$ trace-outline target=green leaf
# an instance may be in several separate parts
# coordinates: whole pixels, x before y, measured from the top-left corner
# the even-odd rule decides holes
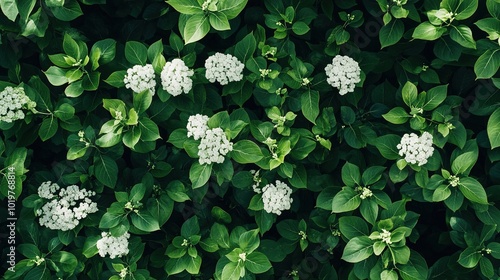
[[[43,120],[38,133],[39,136],[42,141],[45,141],[53,137],[56,133],[58,129],[58,120],[53,116],[49,116],[51,117],[48,117]]]
[[[251,57],[252,57],[254,52],[255,52],[257,44],[253,32],[252,32],[248,34],[243,38],[243,39],[236,43],[234,55],[242,62],[244,63]]]
[[[83,15],[83,13],[80,6],[76,0],[65,0],[65,2],[64,6],[60,7],[54,7],[50,8],[54,16],[58,19],[62,21],[71,21],[77,18],[82,15]]]
[[[246,269],[248,269],[251,273],[258,274],[263,273],[267,271],[272,267],[270,262],[267,257],[267,256],[262,253],[258,252],[252,252],[246,256],[246,259],[244,263]]]
[[[305,22],[301,21],[296,21],[298,22],[293,23],[292,27],[292,31],[297,35],[303,35],[309,32],[310,28]]]
[[[35,259],[38,255],[40,258],[41,254],[41,253],[37,246],[33,245],[35,244],[24,243],[19,245],[18,245],[16,249],[20,253],[24,256],[29,259]]]
[[[131,63],[135,65],[145,65],[147,60],[147,49],[145,45],[143,43],[135,41],[127,41],[125,45],[125,56],[127,60]]]
[[[66,70],[63,69],[56,66],[50,66],[44,73],[51,84],[55,86],[60,86],[65,84],[68,83],[68,79],[66,76]]]
[[[97,60],[98,61],[93,61],[93,65],[92,70],[96,70],[100,64],[106,64],[110,62],[115,58],[116,50],[116,41],[113,39],[106,39],[98,41],[91,47],[91,57],[93,53],[98,53]]]
[[[210,26],[209,19],[206,15],[202,14],[196,14],[189,17],[186,22],[183,32],[183,37],[186,45],[200,40],[210,31]]]
[[[247,254],[252,252],[259,247],[260,241],[259,237],[258,236],[259,231],[258,229],[254,229],[254,230],[247,231],[243,233],[240,235],[238,243],[241,249],[248,253]]]
[[[318,116],[320,111],[319,108],[319,92],[315,90],[310,90],[310,89],[305,92],[301,94],[301,108],[302,112],[306,118],[306,119],[310,121],[311,123],[316,124],[316,119]]]
[[[9,20],[14,22],[15,21],[17,16],[19,13],[16,2],[15,0],[3,0],[5,1],[0,1],[0,6],[1,10],[3,13]]]
[[[210,13],[209,14],[209,20],[210,24],[214,29],[219,31],[230,30],[230,25],[228,20],[225,14],[221,12],[212,12]]]
[[[483,187],[477,180],[470,177],[466,177],[464,178],[460,178],[460,181],[458,187],[459,189],[466,198],[471,201],[474,202],[481,204],[488,204],[487,197],[486,193]]]
[[[240,275],[244,267],[240,266],[240,262],[230,262],[226,264],[222,270],[221,279],[228,280],[238,280],[240,279]]]
[[[158,220],[154,218],[151,214],[142,212],[142,211],[137,212],[139,213],[133,213],[130,215],[132,224],[140,230],[147,232],[152,232],[160,229],[159,225]]]
[[[137,126],[132,126],[128,131],[123,134],[123,136],[122,140],[125,145],[130,148],[133,149],[135,146],[139,141],[141,136],[141,132],[140,128],[136,127]]]
[[[116,71],[110,74],[110,76],[105,80],[103,81],[114,87],[119,88],[124,87],[124,78],[127,73],[126,74],[126,70],[119,70],[121,71]]]
[[[203,11],[201,6],[198,1],[194,0],[168,0],[167,3],[172,6],[175,10],[182,14],[190,15],[199,14],[203,14]]]
[[[365,236],[369,235],[369,231],[367,223],[361,218],[356,216],[344,216],[339,218],[339,228],[342,234],[349,240],[359,236]]]
[[[458,261],[459,264],[466,268],[471,268],[475,267],[478,263],[482,256],[480,250],[474,247],[467,247],[460,255]]]
[[[412,35],[413,39],[418,39],[432,41],[437,39],[441,37],[441,36],[446,30],[447,29],[443,27],[439,27],[432,25],[430,22],[426,21],[417,26],[414,31]]]
[[[471,151],[460,155],[453,160],[451,168],[452,171],[455,175],[462,174],[469,169],[474,166],[478,158],[478,155],[476,151]]]
[[[82,254],[88,259],[89,259],[98,253],[97,245],[97,241],[101,239],[101,236],[88,236],[90,237],[86,237],[82,250]]]
[[[405,109],[401,107],[396,107],[392,109],[387,113],[382,115],[383,118],[389,122],[393,124],[403,124],[407,122],[410,118],[411,116],[407,113]]]
[[[497,108],[491,115],[489,118],[487,125],[487,132],[488,138],[490,142],[491,148],[492,149],[499,147],[500,147],[500,108]]]
[[[430,89],[425,96],[425,102],[422,107],[423,110],[428,111],[432,110],[436,108],[446,99],[447,95],[447,93],[448,85],[439,85],[441,86],[437,86]]]
[[[225,14],[229,20],[234,18],[243,10],[246,5],[248,1],[249,0],[223,0],[225,1],[220,1],[218,4],[218,11],[219,11]]]
[[[138,93],[134,94],[133,99],[133,103],[135,111],[140,115],[141,114],[145,112],[150,106],[152,102],[152,94],[148,91],[150,90],[147,90],[140,93]]]
[[[432,200],[433,202],[437,202],[445,200],[451,195],[451,190],[449,185],[441,185],[435,189],[432,196]]]
[[[388,24],[381,27],[379,34],[379,40],[382,48],[393,45],[400,41],[404,33],[404,25],[401,20],[393,20]]]
[[[186,271],[191,274],[194,275],[199,274],[199,271],[201,267],[202,261],[202,259],[200,255],[195,256],[197,257],[189,257],[189,261],[186,267]]]
[[[403,87],[402,90],[402,97],[404,102],[407,106],[411,108],[415,103],[417,100],[418,94],[418,90],[416,86],[416,85],[409,81],[407,81]]]
[[[70,119],[74,116],[75,112],[75,108],[69,104],[65,103],[63,103],[54,111],[54,115],[61,120],[66,121]]]
[[[193,216],[184,222],[181,228],[181,234],[184,238],[188,238],[192,236],[196,235],[200,232],[200,228],[197,216]]]
[[[348,262],[353,263],[357,263],[362,261],[368,258],[373,254],[373,243],[374,243],[371,239],[366,236],[359,236],[355,237],[348,242],[345,247],[342,255],[342,259]]]
[[[63,251],[59,251],[54,253],[50,256],[50,259],[56,264],[59,269],[61,269],[66,272],[72,274],[76,268],[78,264],[78,260],[77,260],[76,256],[71,253]]]
[[[496,74],[500,66],[500,49],[496,49],[494,50],[488,49],[480,56],[474,65],[474,71],[476,75],[477,79],[488,79],[492,77]]]
[[[210,178],[212,169],[212,165],[202,165],[198,163],[200,162],[194,162],[191,166],[189,173],[189,178],[192,184],[192,188],[195,189],[201,187],[207,183]]]
[[[363,185],[368,186],[375,183],[380,180],[384,171],[386,170],[386,167],[378,166],[371,166],[364,171],[362,175],[362,179]]]
[[[90,91],[94,91],[98,89],[100,78],[100,72],[87,72],[83,77],[82,82],[82,86],[84,90]]]
[[[405,280],[419,280],[428,278],[428,269],[427,264],[425,260],[419,253],[415,251],[411,251],[410,259],[409,259],[408,263],[402,265],[398,265],[399,270],[401,277]]]
[[[263,156],[262,152],[258,145],[252,141],[248,140],[241,140],[233,144],[233,149],[231,152],[231,158],[237,162],[242,164],[255,163],[261,160]]]
[[[375,145],[383,157],[389,160],[395,160],[400,158],[398,148],[397,150],[397,145],[400,143],[401,137],[398,136],[393,134],[389,134],[377,138],[375,141]]]
[[[182,40],[179,35],[178,36],[175,32],[171,32],[171,34],[169,38],[169,43],[172,48],[177,52],[181,52],[184,47]]]
[[[94,174],[98,181],[108,187],[113,188],[116,184],[118,176],[118,167],[115,160],[114,160],[108,156],[104,155],[97,155],[94,159]]]
[[[492,262],[487,258],[481,258],[479,263],[481,272],[485,277],[492,278],[494,275],[494,268]]]
[[[141,131],[141,140],[144,141],[154,141],[161,138],[159,134],[159,129],[156,123],[149,119],[150,118],[142,117],[139,121],[139,127]]]
[[[123,218],[124,220],[125,214],[123,213],[114,213],[106,212],[101,218],[99,225],[99,228],[106,228],[104,229],[112,228],[120,224]]]
[[[342,175],[342,180],[344,184],[350,187],[354,187],[360,185],[361,181],[361,174],[358,166],[348,162],[346,162],[342,168],[341,177]]]
[[[332,213],[339,213],[351,211],[357,209],[361,203],[361,198],[360,198],[358,193],[356,192],[351,188],[348,187],[343,189],[335,195],[332,201]]]
[[[440,8],[445,8],[447,11],[452,12],[456,14],[455,17],[456,20],[463,20],[468,18],[474,14],[477,9],[478,5],[478,0],[443,0],[440,4]]]
[[[461,45],[462,46],[466,48],[476,49],[476,43],[473,37],[471,29],[467,26],[463,25],[455,26],[453,24],[450,33],[450,38]]]

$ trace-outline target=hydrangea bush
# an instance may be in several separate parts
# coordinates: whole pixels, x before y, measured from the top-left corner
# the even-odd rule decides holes
[[[500,279],[500,154],[500,2],[496,0],[140,0],[4,0],[0,4],[0,188],[2,233],[15,220],[15,228],[2,237],[2,279],[215,279],[219,280],[256,279]]]

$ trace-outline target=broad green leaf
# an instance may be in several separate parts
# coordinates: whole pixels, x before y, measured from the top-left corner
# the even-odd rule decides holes
[[[192,184],[192,188],[195,189],[201,187],[207,183],[210,178],[212,169],[212,165],[202,165],[198,163],[200,162],[195,161],[191,166],[189,173],[189,178]]]
[[[238,280],[240,279],[240,275],[243,269],[245,268],[238,262],[230,262],[226,264],[222,270],[221,279],[228,280]]]
[[[83,77],[82,82],[82,86],[84,90],[90,91],[94,91],[98,89],[100,78],[100,72],[87,72]]]
[[[59,126],[58,125],[58,120],[53,116],[49,116],[51,117],[48,117],[43,120],[38,133],[39,136],[42,141],[45,141],[53,137],[57,132]]]
[[[139,119],[139,127],[141,131],[141,140],[144,141],[154,141],[161,138],[159,134],[159,129],[156,123],[149,119],[150,118],[143,117]]]
[[[400,158],[398,148],[397,150],[397,145],[400,143],[401,137],[398,136],[393,134],[389,134],[377,138],[374,142],[375,142],[375,145],[383,157],[389,160],[395,160]]]
[[[58,268],[70,274],[74,272],[78,264],[78,260],[77,260],[76,256],[71,253],[63,251],[59,251],[54,253],[49,258],[56,264]]]
[[[152,232],[160,229],[158,221],[150,214],[146,212],[140,211],[136,213],[133,213],[130,215],[132,224],[140,230],[147,232]]]
[[[349,187],[345,188],[335,195],[332,201],[332,213],[339,213],[351,211],[357,209],[361,203],[361,199],[359,196],[359,194]]]
[[[359,236],[367,236],[369,235],[369,231],[367,223],[361,218],[356,216],[344,216],[339,218],[339,228],[342,234],[349,240]]]
[[[460,255],[458,261],[459,264],[466,268],[471,268],[475,267],[478,263],[482,256],[480,250],[474,247],[467,247]]]
[[[208,16],[201,14],[196,14],[189,17],[186,22],[183,32],[183,37],[186,45],[200,40],[208,33],[210,29],[210,25]]]
[[[451,195],[451,190],[449,185],[440,185],[439,187],[435,189],[432,196],[432,200],[433,202],[437,202],[445,200]]]
[[[481,204],[488,204],[487,197],[486,193],[483,187],[477,180],[470,177],[466,177],[464,178],[460,178],[460,182],[458,186],[459,189],[466,198],[471,201],[474,202]]]
[[[65,84],[68,83],[68,79],[66,76],[66,71],[68,70],[65,70],[56,66],[50,66],[44,73],[51,84],[55,86],[60,86]]]
[[[257,274],[263,273],[267,271],[272,268],[271,264],[268,259],[263,253],[257,252],[252,252],[246,256],[246,260],[244,262],[245,268],[252,273]]]
[[[344,184],[350,187],[354,187],[360,185],[361,183],[361,174],[358,166],[348,162],[346,162],[342,168],[341,177],[342,175],[342,180]]]
[[[296,34],[299,35],[303,35],[309,32],[310,28],[305,22],[301,21],[296,21],[298,22],[293,23],[292,27],[292,31]]]
[[[359,236],[355,237],[348,242],[345,247],[342,255],[342,259],[348,262],[353,263],[357,263],[366,259],[373,254],[373,243],[375,242],[366,236]]]
[[[243,10],[246,5],[248,1],[249,0],[223,0],[225,1],[220,1],[218,4],[218,11],[219,11],[225,14],[229,20],[234,18]]]
[[[65,2],[64,6],[60,7],[52,7],[51,10],[54,16],[58,19],[62,21],[71,21],[77,18],[82,15],[83,15],[83,13],[79,4],[76,0],[65,0]]]
[[[392,109],[387,113],[382,115],[383,118],[389,122],[393,124],[403,124],[407,122],[411,117],[406,111],[404,108],[400,107],[396,107]]]
[[[145,112],[150,106],[152,102],[152,94],[148,91],[150,90],[147,90],[140,93],[138,93],[134,94],[133,99],[134,108],[137,113],[139,115]]]
[[[209,14],[209,20],[210,24],[214,29],[219,31],[230,30],[230,25],[228,20],[225,14],[221,12],[212,12],[210,13]]]
[[[401,20],[397,20],[395,19],[388,24],[381,27],[379,34],[379,39],[381,47],[382,48],[393,45],[400,41],[404,33],[404,25]]]
[[[101,236],[89,236],[87,237],[86,237],[82,250],[82,254],[88,259],[89,259],[98,253],[98,250],[96,245],[98,240],[102,239],[101,238]]]
[[[231,152],[231,158],[237,162],[242,164],[253,163],[260,161],[263,157],[262,151],[259,146],[252,141],[248,140],[241,140],[233,144],[233,149]]]
[[[251,57],[252,57],[254,52],[255,52],[257,44],[253,32],[251,32],[243,38],[243,39],[236,43],[234,55],[240,60],[240,62],[244,63]]]
[[[500,108],[497,108],[491,115],[489,118],[487,125],[487,130],[488,138],[490,142],[491,148],[492,149],[499,147],[500,147]]]
[[[492,77],[497,73],[500,66],[500,49],[494,49],[496,50],[489,49],[484,52],[478,59],[474,65],[474,71],[476,75],[477,79],[488,79]]]
[[[456,26],[452,25],[451,28],[450,34],[450,38],[461,45],[466,48],[476,49],[476,43],[473,37],[471,29],[467,26],[463,25]]]
[[[440,8],[445,8],[447,11],[452,12],[455,14],[455,19],[458,20],[463,20],[468,18],[474,14],[477,9],[478,5],[478,0],[443,0],[440,4]]]
[[[37,246],[33,245],[35,244],[24,243],[23,244],[19,244],[16,249],[20,253],[24,256],[29,259],[35,259],[38,255],[40,258],[41,254],[41,253]]]
[[[3,13],[9,20],[14,22],[16,20],[17,16],[19,13],[17,5],[15,0],[3,0],[5,1],[0,1],[0,6],[1,10]]]
[[[175,10],[182,14],[190,15],[199,14],[203,14],[204,11],[203,11],[201,6],[198,1],[194,0],[168,0],[167,3],[172,6]]]
[[[241,249],[248,253],[252,252],[259,247],[260,241],[258,234],[259,234],[259,230],[258,229],[254,229],[254,230],[247,231],[241,234],[238,242]]]
[[[83,144],[79,145],[75,145],[70,147],[67,153],[67,160],[74,160],[84,156],[85,155],[87,150],[88,150],[88,147]]]
[[[456,175],[461,174],[463,174],[465,171],[474,166],[478,158],[478,156],[477,151],[471,151],[460,155],[453,160],[451,167],[452,172]]]
[[[426,21],[417,26],[414,31],[412,36],[414,39],[418,39],[432,41],[437,39],[441,37],[441,36],[446,30],[447,29],[443,27],[439,27],[432,25],[430,22]]]
[[[94,174],[98,181],[108,187],[113,188],[116,184],[118,176],[118,167],[115,160],[106,155],[97,155],[94,159]]]
[[[110,76],[105,80],[103,81],[114,87],[119,88],[124,87],[125,83],[124,82],[124,78],[126,74],[127,74],[125,70],[119,70],[121,71],[116,71],[110,74]]]
[[[133,64],[138,65],[145,65],[147,60],[147,49],[145,45],[143,43],[135,41],[127,41],[125,45],[125,56],[127,60],[128,61]]]
[[[302,93],[300,98],[301,102],[301,108],[302,112],[306,118],[306,119],[310,121],[311,123],[316,124],[316,119],[318,116],[320,111],[319,108],[319,92],[315,90],[310,90],[310,89],[303,93]]]
[[[441,85],[432,88],[428,90],[425,96],[425,101],[422,107],[425,111],[429,111],[434,109],[438,107],[446,98],[447,97],[447,93],[448,85]]]

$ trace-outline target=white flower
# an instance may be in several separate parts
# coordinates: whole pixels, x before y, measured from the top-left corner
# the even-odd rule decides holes
[[[399,155],[403,156],[404,154],[406,162],[413,164],[418,164],[419,167],[427,163],[428,158],[432,156],[434,149],[432,146],[433,142],[433,137],[429,132],[425,132],[419,137],[414,133],[409,134],[405,134],[402,138],[400,144],[397,145],[397,149],[399,149]]]
[[[387,229],[382,229],[382,233],[380,233],[380,237],[382,240],[382,242],[384,242],[389,245],[392,244],[391,237],[391,232],[386,230]]]
[[[22,109],[31,109],[35,107],[36,103],[30,100],[28,96],[25,93],[23,87],[18,87],[14,88],[9,86],[0,92],[0,121],[10,123],[20,119],[24,119],[25,115]]]
[[[139,65],[135,65],[127,70],[127,74],[124,78],[125,87],[128,89],[132,89],[134,92],[139,93],[148,90],[153,94],[155,93],[155,85],[156,87],[155,75],[153,67],[151,64],[148,64],[144,66]]]
[[[233,143],[228,140],[224,132],[221,128],[216,128],[207,130],[205,135],[202,139],[198,147],[199,164],[203,164],[220,163],[224,162],[224,156],[233,149]]]
[[[361,199],[365,199],[372,196],[373,195],[372,191],[368,188],[366,187],[362,187],[362,194],[361,192],[360,197]]]
[[[80,220],[86,217],[89,213],[94,213],[98,211],[97,204],[88,197],[95,195],[95,192],[82,189],[75,185],[69,186],[66,188],[60,189],[58,184],[48,181],[43,183],[42,183],[38,189],[38,193],[41,198],[50,199],[50,201],[43,205],[42,208],[37,210],[36,214],[40,217],[39,222],[41,226],[45,226],[51,229],[65,231],[73,229],[78,225]]]
[[[244,64],[240,62],[237,58],[229,54],[223,54],[218,52],[213,55],[209,57],[205,62],[206,73],[205,75],[208,80],[212,83],[216,81],[222,85],[226,85],[230,82],[236,81],[240,81],[243,77],[242,73],[244,68]]]
[[[117,257],[121,257],[129,253],[128,244],[129,246],[129,240],[130,234],[127,232],[122,235],[118,237],[114,237],[108,232],[102,232],[102,238],[97,241],[96,246],[101,257],[105,257],[108,254],[111,259],[113,259]]]
[[[293,201],[293,200],[290,196],[292,192],[292,189],[282,182],[278,180],[276,180],[275,184],[268,184],[262,188],[262,197],[264,205],[264,210],[268,213],[274,213],[280,215],[282,210],[289,210]]]
[[[161,82],[164,90],[173,96],[177,96],[183,93],[187,93],[191,90],[192,86],[192,81],[191,77],[194,73],[194,71],[189,69],[181,59],[176,58],[171,61],[166,63],[161,73]]]
[[[209,128],[207,124],[208,123],[209,117],[205,115],[197,114],[195,115],[191,115],[188,120],[187,127],[187,137],[193,137],[195,141],[196,140],[203,138],[205,136],[206,132]]]
[[[356,84],[362,80],[360,78],[361,70],[357,62],[351,58],[347,56],[336,55],[333,59],[331,64],[329,64],[325,67],[325,71],[327,76],[327,82],[333,87],[339,89],[339,94],[344,95],[349,92],[353,92]]]

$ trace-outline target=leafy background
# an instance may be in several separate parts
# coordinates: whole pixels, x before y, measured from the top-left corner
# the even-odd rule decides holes
[[[500,211],[494,202],[500,201],[500,103],[498,70],[500,62],[500,4],[499,0],[301,1],[252,1],[218,0],[203,8],[204,1],[106,0],[0,0],[0,87],[23,85],[28,96],[37,102],[36,112],[15,123],[1,123],[0,160],[4,167],[0,196],[7,197],[7,167],[15,166],[18,222],[16,240],[18,259],[15,273],[5,272],[4,279],[120,279],[119,272],[125,267],[130,272],[125,279],[307,279],[497,279],[500,275]],[[74,184],[96,191],[99,211],[82,221],[76,229],[65,232],[40,227],[34,213],[44,202],[36,194],[37,187],[47,179],[65,186]],[[136,94],[124,88],[124,72],[133,65],[151,63],[158,76],[165,62],[179,57],[195,71],[193,91],[174,98],[157,86],[156,95]],[[186,138],[187,117],[198,113],[210,116],[210,127],[222,127],[234,143],[234,149],[223,164],[198,165],[196,141]],[[282,180],[294,189],[292,209],[278,216],[264,212],[261,198],[252,191],[253,178],[249,170],[259,170],[264,183]],[[325,67],[336,54],[347,55],[359,62],[363,78],[353,93],[342,96],[326,83]],[[244,80],[224,86],[210,84],[204,77],[204,60],[214,52],[230,53],[245,63]],[[428,131],[434,136],[435,153],[423,167],[404,163],[395,147],[404,133]],[[95,245],[102,231],[131,232],[129,255],[119,259],[100,258]],[[119,110],[126,118],[109,133],[102,132]],[[384,230],[392,231],[393,245],[384,245],[374,237]],[[361,200],[359,191],[369,186],[374,196]],[[79,142],[78,131],[83,130],[89,145]],[[450,186],[451,175],[460,178],[458,186]],[[269,136],[278,142],[275,148],[265,143]],[[34,261],[37,256],[47,260],[38,266]],[[2,213],[7,212],[7,198],[3,198]],[[244,263],[238,257],[243,251],[248,255]],[[8,246],[3,246],[2,258],[7,255]],[[271,70],[262,78],[260,69]],[[181,246],[185,238],[190,246]]]

